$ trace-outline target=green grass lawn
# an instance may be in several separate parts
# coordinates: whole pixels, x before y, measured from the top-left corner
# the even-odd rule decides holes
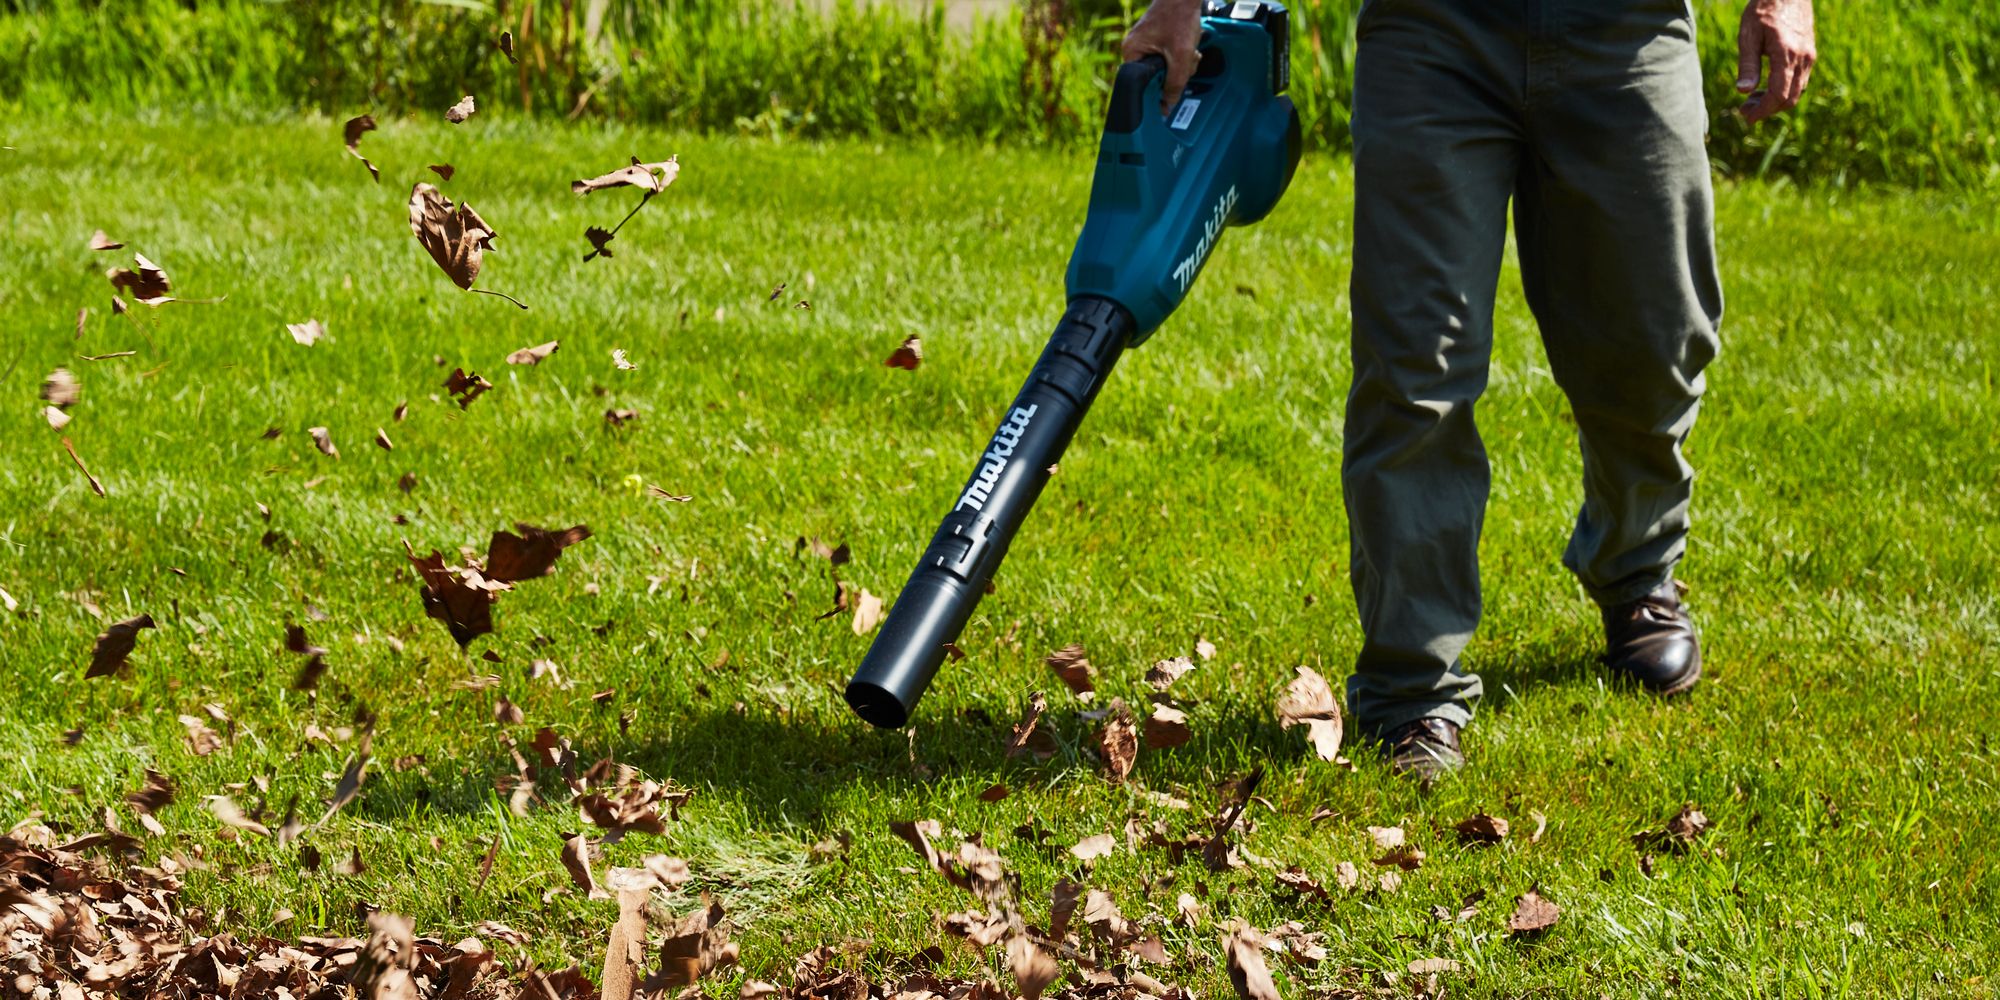
[[[1356,771],[1318,761],[1271,708],[1299,663],[1339,680],[1357,645],[1337,470],[1347,365],[1348,189],[1344,162],[1313,157],[1272,219],[1225,239],[1192,298],[1154,340],[1124,359],[908,735],[872,731],[849,715],[838,692],[868,643],[836,614],[828,561],[794,550],[800,535],[853,547],[840,578],[891,600],[1060,312],[1063,268],[1087,192],[1089,155],[943,146],[803,145],[524,125],[484,115],[458,127],[391,123],[361,144],[385,175],[374,185],[328,121],[222,126],[172,119],[10,122],[0,152],[0,453],[0,584],[20,605],[0,618],[0,820],[92,831],[153,766],[181,787],[148,851],[196,860],[186,900],[239,935],[355,932],[362,902],[405,913],[448,942],[490,917],[523,930],[543,963],[597,965],[617,906],[567,890],[560,836],[581,822],[563,793],[517,817],[495,784],[515,771],[504,742],[552,725],[590,762],[608,754],[695,793],[663,836],[629,835],[598,866],[681,855],[739,923],[746,971],[780,980],[811,946],[861,938],[863,966],[942,942],[957,973],[1004,964],[947,937],[940,916],[971,905],[888,831],[890,821],[934,818],[1003,852],[1037,923],[1059,878],[1108,890],[1132,918],[1202,894],[1207,913],[1195,928],[1161,927],[1175,962],[1156,976],[1225,997],[1218,921],[1300,922],[1325,933],[1329,960],[1312,969],[1274,962],[1285,996],[1368,985],[1432,955],[1463,964],[1443,981],[1454,995],[1990,996],[2000,907],[2000,816],[1993,706],[2000,694],[1999,227],[1995,205],[1913,194],[1824,196],[1759,186],[1721,190],[1719,228],[1730,314],[1691,455],[1701,473],[1686,578],[1707,646],[1708,679],[1692,698],[1668,705],[1615,690],[1595,665],[1597,614],[1557,562],[1580,492],[1574,432],[1510,273],[1504,278],[1493,380],[1480,414],[1496,472],[1483,552],[1488,617],[1468,656],[1492,692],[1467,736],[1470,768],[1425,794],[1355,748]],[[1258,863],[1225,875],[1122,838],[1128,817],[1195,829],[1218,804],[1217,784],[1266,768],[1243,850],[1327,881],[1345,860],[1374,880],[1369,826],[1401,825],[1428,856],[1397,891],[1293,901]],[[464,653],[423,610],[401,542],[451,555],[515,521],[593,529],[545,578],[500,596],[495,630]],[[1143,754],[1128,786],[1101,777],[1091,723],[1042,657],[1082,642],[1109,696],[1143,704],[1152,662],[1191,653],[1199,636],[1218,651],[1174,687],[1196,732],[1187,746]],[[533,307],[460,292],[424,256],[405,224],[409,186],[442,162],[501,238],[479,281]],[[362,713],[376,714],[371,772],[357,799],[303,839],[329,861],[307,872],[299,845],[223,835],[203,796],[318,818],[357,742]],[[681,155],[681,180],[624,227],[611,259],[583,262],[585,225],[611,225],[636,198],[629,189],[576,198],[566,186],[636,155]],[[104,270],[135,250],[162,265],[180,296],[227,300],[111,314]],[[1035,690],[1048,692],[1062,753],[1045,762],[1004,758],[1001,738]],[[97,632],[141,611],[155,617],[121,679],[82,679]],[[1715,823],[1693,852],[1643,860],[1632,839],[1690,802]],[[1563,909],[1554,931],[1526,941],[1505,932],[1513,897],[1535,886]],[[234,720],[232,744],[198,758],[176,718],[213,702]],[[62,433],[39,415],[38,380],[63,365],[83,386]],[[294,690],[288,622],[330,650],[316,696]],[[1497,849],[1460,847],[1451,825],[1482,810],[1515,824]],[[439,385],[456,364],[497,386],[462,411]],[[1119,850],[1087,871],[1061,848],[1096,833],[1120,833]],[[510,350],[555,339],[562,348],[536,368],[505,365]],[[881,364],[912,333],[924,337],[920,370]],[[59,445],[65,433],[110,494],[97,498]],[[1481,891],[1477,916],[1443,923],[1430,913]],[[321,319],[331,339],[300,347],[284,326]],[[852,851],[816,861],[809,848],[845,830]],[[321,425],[341,451],[324,457],[305,432]],[[92,254],[96,227],[129,248]],[[526,720],[496,723],[497,693]],[[331,870],[358,849],[364,873]],[[621,430],[604,410],[640,410]]]

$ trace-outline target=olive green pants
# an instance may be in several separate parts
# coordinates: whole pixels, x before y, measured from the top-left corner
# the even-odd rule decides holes
[[[1352,123],[1356,198],[1352,288],[1353,381],[1345,417],[1343,481],[1351,534],[1351,574],[1365,638],[1348,691],[1361,730],[1379,732],[1427,715],[1467,723],[1481,683],[1459,660],[1481,616],[1477,551],[1491,474],[1473,413],[1487,380],[1496,289],[1503,258],[1510,200],[1525,296],[1538,323],[1554,378],[1567,395],[1579,430],[1585,497],[1563,560],[1602,605],[1633,599],[1667,580],[1685,548],[1692,471],[1680,449],[1695,420],[1704,366],[1716,355],[1722,304],[1713,251],[1711,183],[1703,142],[1707,125],[1693,25],[1683,0],[1367,0],[1360,15]]]

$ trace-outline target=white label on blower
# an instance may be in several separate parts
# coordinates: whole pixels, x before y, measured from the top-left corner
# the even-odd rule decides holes
[[[1200,99],[1188,98],[1183,100],[1177,109],[1169,127],[1176,130],[1186,129],[1201,104]]]

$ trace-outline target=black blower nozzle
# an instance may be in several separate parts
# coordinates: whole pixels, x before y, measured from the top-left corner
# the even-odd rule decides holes
[[[1072,301],[950,513],[944,519],[845,692],[848,703],[861,718],[883,728],[902,728],[972,613],[1014,535],[1050,477],[1049,467],[1057,463],[1133,331],[1131,314],[1111,301],[1085,297]]]

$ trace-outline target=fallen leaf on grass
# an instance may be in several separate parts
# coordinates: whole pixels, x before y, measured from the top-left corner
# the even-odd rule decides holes
[[[445,111],[444,116],[447,121],[454,124],[462,123],[476,112],[474,96],[467,95]]]
[[[460,368],[455,367],[443,385],[449,395],[456,397],[462,410],[484,393],[494,388],[493,384],[476,373],[467,372]]]
[[[329,429],[325,427],[312,427],[307,430],[319,451],[328,456],[335,458],[339,458],[339,450],[332,440]]]
[[[1644,831],[1632,837],[1633,844],[1641,848],[1663,848],[1678,853],[1685,853],[1692,845],[1711,825],[1706,815],[1688,802],[1660,831]]]
[[[89,241],[89,249],[93,251],[103,251],[121,249],[126,244],[111,239],[104,230],[99,229],[94,231]]]
[[[981,801],[990,803],[1003,800],[1009,796],[1010,791],[1006,785],[1001,783],[995,783],[978,793],[977,798]]]
[[[574,194],[587,194],[594,191],[621,186],[633,186],[650,193],[659,193],[676,180],[680,169],[676,155],[665,161],[646,163],[634,155],[629,165],[591,179],[573,181],[571,187]]]
[[[1555,904],[1541,897],[1535,888],[1518,897],[1515,911],[1508,919],[1507,926],[1511,933],[1524,936],[1537,934],[1547,930],[1557,924],[1561,909]]]
[[[1277,704],[1276,710],[1281,729],[1286,730],[1303,723],[1307,728],[1308,739],[1320,759],[1331,761],[1336,759],[1343,732],[1342,716],[1339,703],[1325,679],[1309,667],[1299,666],[1284,695]]]
[[[638,366],[629,360],[625,351],[621,347],[611,350],[611,357],[615,368],[624,371],[636,370]]]
[[[609,934],[601,982],[601,1000],[632,1000],[642,976],[645,959],[647,922],[646,909],[648,894],[645,890],[619,888],[617,892],[619,915]]]
[[[1130,711],[1121,699],[1113,699],[1105,724],[1099,735],[1099,748],[1102,753],[1106,770],[1113,780],[1122,784],[1136,762],[1139,749],[1139,741],[1136,727]]]
[[[1191,738],[1191,732],[1183,712],[1165,705],[1156,704],[1145,724],[1144,733],[1147,749],[1168,749],[1186,744]]]
[[[1012,891],[1006,880],[1006,865],[1000,855],[988,848],[972,842],[962,842],[954,855],[942,854],[931,840],[942,835],[941,824],[934,819],[908,822],[891,822],[890,830],[909,843],[934,871],[951,883],[982,899],[991,901],[1005,896]]]
[[[1240,1000],[1281,1000],[1263,957],[1263,942],[1255,930],[1245,927],[1234,932],[1226,942],[1227,969],[1232,985]]]
[[[431,185],[419,182],[413,187],[409,203],[409,222],[414,235],[436,263],[459,288],[503,297],[524,310],[526,305],[502,293],[473,288],[481,270],[483,253],[492,249],[497,234],[468,204],[455,205]]]
[[[1508,836],[1510,825],[1506,820],[1483,813],[1478,813],[1456,824],[1455,828],[1461,839],[1468,844],[1487,845],[1498,844]]]
[[[556,531],[516,521],[515,528],[519,535],[502,530],[494,532],[489,543],[485,573],[487,579],[510,583],[548,575],[563,550],[569,546],[592,537],[591,529],[584,524]]]
[[[1460,971],[1460,964],[1454,960],[1438,957],[1412,960],[1406,968],[1410,975],[1425,976],[1440,973]]]
[[[297,324],[286,324],[286,329],[296,342],[305,346],[311,346],[320,339],[325,338],[325,329],[323,324],[316,319],[309,318],[305,323]]]
[[[1405,844],[1389,849],[1383,856],[1372,859],[1372,863],[1381,866],[1394,866],[1406,871],[1419,869],[1426,857],[1425,852],[1413,846]]]
[[[368,158],[359,152],[358,143],[364,134],[377,128],[377,124],[371,115],[365,114],[345,121],[343,128],[345,147],[348,153],[358,159],[366,166],[374,180],[379,184],[380,171]]]
[[[114,623],[98,636],[94,645],[91,664],[85,675],[86,679],[110,675],[122,671],[135,647],[138,632],[143,629],[155,629],[156,625],[151,615],[141,614],[132,618]]]
[[[884,362],[885,366],[914,371],[919,367],[923,359],[920,338],[914,335],[905,339],[900,346],[893,351]]]
[[[1149,686],[1158,691],[1166,691],[1174,682],[1195,668],[1195,664],[1187,657],[1178,657],[1158,661],[1149,668],[1145,678]]]
[[[1087,700],[1094,695],[1094,670],[1087,658],[1085,648],[1079,644],[1071,644],[1053,652],[1045,659],[1048,665],[1079,699]]]
[[[178,721],[184,726],[184,737],[190,752],[196,756],[208,756],[223,745],[223,740],[216,732],[197,717],[183,714],[178,716]]]
[[[1107,833],[1088,837],[1080,841],[1069,849],[1069,853],[1080,861],[1087,863],[1103,857],[1108,857],[1114,852],[1117,842],[1115,836]]]
[[[506,362],[513,365],[536,365],[559,349],[559,341],[552,341],[542,344],[519,349],[507,355]]]
[[[1406,833],[1400,826],[1387,827],[1369,826],[1366,829],[1376,847],[1383,850],[1388,850],[1403,846],[1406,842]]]

